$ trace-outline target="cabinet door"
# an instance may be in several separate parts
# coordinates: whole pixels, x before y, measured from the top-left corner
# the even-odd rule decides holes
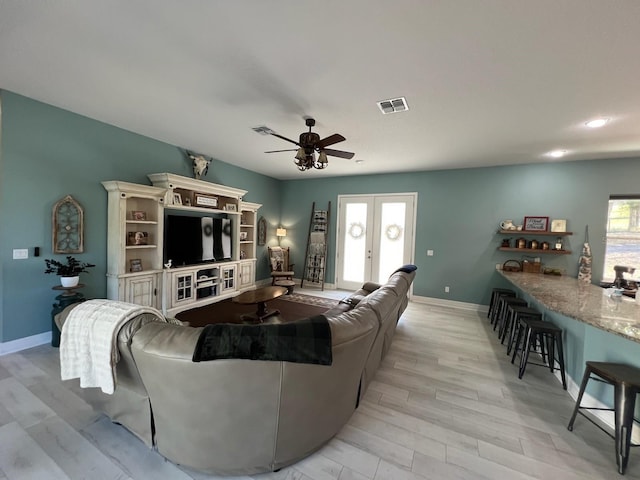
[[[236,265],[231,266],[227,266],[222,268],[222,276],[221,283],[223,292],[236,290]]]
[[[186,302],[189,302],[193,300],[195,294],[194,275],[193,271],[188,273],[175,273],[173,276],[173,305]]]
[[[245,288],[254,285],[254,262],[241,262],[239,265],[239,288]]]
[[[154,274],[127,278],[125,281],[125,296],[124,301],[144,306],[147,306],[157,308],[157,276]]]

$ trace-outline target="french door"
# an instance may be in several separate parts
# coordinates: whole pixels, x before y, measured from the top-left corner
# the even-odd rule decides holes
[[[360,288],[364,282],[371,281],[384,284],[392,272],[404,264],[413,263],[415,235],[415,225],[417,193],[391,194],[338,196],[337,256],[336,261],[336,288],[354,290]]]

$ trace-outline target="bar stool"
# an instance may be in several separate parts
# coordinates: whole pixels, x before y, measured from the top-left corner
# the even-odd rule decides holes
[[[498,326],[500,326],[499,332],[502,332],[502,328],[507,312],[507,307],[510,305],[527,306],[526,300],[519,298],[507,296],[504,295],[499,297],[496,315],[495,316],[495,320],[493,324],[493,330],[495,331]]]
[[[524,333],[524,339],[522,343],[522,350],[520,362],[518,378],[522,379],[529,361],[529,355],[532,350],[536,354],[535,345],[536,338],[540,339],[542,359],[548,364],[540,364],[531,362],[532,365],[543,366],[548,367],[552,373],[556,370],[560,370],[563,387],[564,391],[567,389],[565,373],[564,356],[562,338],[562,330],[551,322],[524,318],[519,321],[519,327],[515,343],[515,347],[511,361],[512,365],[520,349],[520,341]],[[555,367],[555,349],[557,345],[559,369]],[[547,349],[547,354],[545,354],[545,342]]]
[[[543,321],[542,313],[532,307],[517,305],[508,305],[505,320],[500,338],[503,345],[508,333],[509,337],[507,345],[507,355],[511,354],[512,349],[520,319],[526,318]]]
[[[615,448],[616,460],[619,474],[624,474],[628,461],[630,446],[640,446],[631,443],[632,425],[639,422],[633,418],[635,406],[636,396],[640,391],[640,369],[629,365],[617,363],[587,361],[585,370],[574,410],[567,428],[571,432],[577,415],[579,413],[615,440]],[[609,384],[614,386],[614,409],[584,407],[580,406],[583,394],[590,379]],[[615,412],[615,436],[611,434],[579,410],[606,410]],[[592,374],[598,376],[593,378]]]
[[[499,295],[503,294],[508,295],[514,297],[516,296],[516,292],[510,289],[498,288],[493,288],[490,301],[489,308],[487,315],[488,318],[492,318],[492,314],[497,306],[497,302]]]

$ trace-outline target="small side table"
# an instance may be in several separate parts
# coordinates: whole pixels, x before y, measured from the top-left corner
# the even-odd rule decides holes
[[[55,322],[55,316],[62,311],[68,306],[72,304],[82,302],[86,300],[82,294],[75,291],[84,287],[84,284],[79,284],[72,287],[55,286],[51,289],[58,291],[62,291],[63,293],[55,297],[58,302],[53,304],[53,309],[51,313],[52,329],[52,334],[51,343],[52,347],[59,347],[60,341],[60,331]]]

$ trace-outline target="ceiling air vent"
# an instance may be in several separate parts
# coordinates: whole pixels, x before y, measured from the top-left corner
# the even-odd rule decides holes
[[[397,113],[398,112],[407,111],[409,108],[405,98],[403,97],[393,99],[385,100],[377,102],[378,106],[383,114]]]
[[[270,135],[274,133],[273,130],[266,126],[260,126],[256,127],[253,127],[252,130],[262,135]]]

